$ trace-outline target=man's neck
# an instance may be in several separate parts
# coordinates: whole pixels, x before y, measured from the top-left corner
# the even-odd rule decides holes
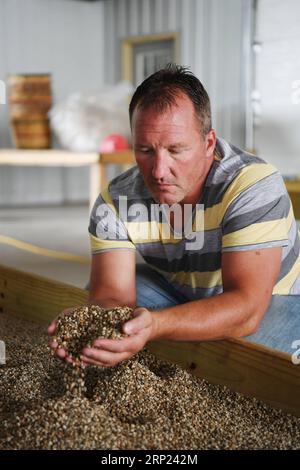
[[[199,203],[202,196],[205,184],[206,181],[209,173],[214,161],[214,154],[213,157],[209,159],[206,169],[204,173],[193,191],[187,195],[185,197],[180,203],[183,208],[184,204],[191,204],[193,208],[195,207],[197,203]]]

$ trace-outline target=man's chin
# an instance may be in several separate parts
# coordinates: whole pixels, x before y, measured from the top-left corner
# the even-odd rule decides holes
[[[172,205],[180,202],[181,199],[177,196],[165,193],[157,193],[153,196],[155,200],[155,201],[159,203],[160,204],[166,204],[171,206]]]

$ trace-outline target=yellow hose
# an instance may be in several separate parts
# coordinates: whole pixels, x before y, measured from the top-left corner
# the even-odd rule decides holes
[[[7,236],[0,235],[0,243],[15,247],[21,250],[30,252],[39,255],[59,259],[67,261],[75,262],[83,264],[90,264],[90,258],[85,256],[78,255],[70,253],[48,249],[36,246],[32,244],[21,241],[11,237]]]

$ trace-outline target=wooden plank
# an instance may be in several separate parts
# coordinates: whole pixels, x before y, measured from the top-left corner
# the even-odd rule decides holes
[[[88,291],[36,275],[30,274],[0,265],[0,313],[5,312],[33,320],[42,323],[48,323],[59,314],[62,310],[71,306],[85,304],[88,297]]]
[[[0,149],[0,165],[19,166],[61,166],[72,167],[90,165],[99,162],[100,156],[97,152],[79,153],[63,150],[38,150],[4,149]]]
[[[101,153],[100,158],[101,165],[102,164],[121,164],[119,165],[126,164],[134,163],[136,162],[134,154],[135,153],[131,150],[125,150],[123,151],[107,153]]]
[[[103,167],[104,166],[99,163],[94,163],[96,164],[91,165],[89,169],[90,173],[90,180],[89,201],[89,211],[91,212],[94,204],[98,196],[101,191],[104,181],[103,174]]]
[[[300,193],[289,192],[289,194],[292,204],[295,218],[298,220],[300,220]]]
[[[133,48],[131,44],[127,41],[124,40],[122,43],[122,79],[129,82],[129,83],[133,83],[133,69],[132,65],[133,59]]]
[[[293,364],[289,355],[281,352],[250,343],[244,340],[228,340],[224,341],[190,343],[186,342],[178,343],[170,341],[153,342],[148,348],[159,357],[179,364],[194,374],[207,380],[211,383],[225,385],[231,389],[248,396],[255,397],[270,405],[300,417],[300,367]]]
[[[289,193],[289,191],[295,192],[299,194],[300,194],[300,179],[296,179],[294,180],[287,180],[286,179],[285,184]]]
[[[107,181],[105,167],[109,164],[118,164],[122,165],[131,164],[135,164],[134,152],[129,150],[100,154],[96,152],[86,153],[79,153],[62,150],[31,150],[9,149],[0,149],[0,165],[17,166],[66,167],[71,167],[90,166],[90,182],[89,201],[90,211],[92,208],[95,200]]]
[[[285,181],[285,184],[287,188],[290,198],[292,202],[294,213],[296,219],[300,219],[300,180],[296,180],[292,181]]]
[[[249,396],[254,396],[261,400],[285,411],[300,416],[300,366],[293,365],[288,354],[260,346],[241,339],[210,342],[185,342],[157,341],[150,344],[149,348],[161,358],[178,363],[198,376],[206,379],[210,382],[225,385],[234,390]],[[84,304],[87,300],[87,291],[62,283],[2,266],[0,266],[0,311],[21,316],[42,323],[48,323],[63,309],[72,306]]]
[[[65,150],[56,150],[52,149],[46,150],[32,150],[10,149],[0,149],[0,165],[27,166],[82,166],[96,164],[100,162],[104,164],[122,164],[135,163],[134,151],[130,150],[132,149],[107,153],[87,152],[73,152]]]
[[[125,43],[131,45],[141,44],[153,42],[158,42],[168,40],[176,40],[177,38],[177,33],[175,32],[170,32],[165,33],[162,33],[146,35],[138,35],[129,37],[123,40],[124,45]]]

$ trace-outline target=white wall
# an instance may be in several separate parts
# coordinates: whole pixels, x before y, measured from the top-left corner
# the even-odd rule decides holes
[[[51,72],[53,79],[53,95],[56,102],[63,99],[72,92],[80,90],[84,91],[95,90],[103,85],[105,64],[104,47],[104,19],[103,2],[84,2],[68,0],[0,0],[0,80],[6,80],[7,75],[17,73],[42,73]],[[64,201],[88,200],[88,169],[52,169],[12,168],[0,166],[0,205],[40,203],[58,203]],[[0,147],[12,147],[8,125],[8,105],[0,105]]]
[[[258,0],[256,39],[260,46],[256,62],[256,86],[259,96],[255,132],[255,145],[257,152],[270,162],[274,164],[286,175],[300,174],[300,70],[300,0]]]

